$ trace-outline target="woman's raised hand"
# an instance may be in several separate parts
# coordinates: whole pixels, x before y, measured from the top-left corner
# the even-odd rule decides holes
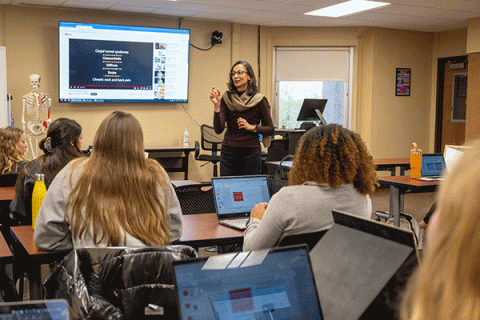
[[[221,98],[221,94],[219,89],[215,87],[213,87],[210,95],[210,99],[214,105],[214,111],[216,112],[220,112],[220,106]]]

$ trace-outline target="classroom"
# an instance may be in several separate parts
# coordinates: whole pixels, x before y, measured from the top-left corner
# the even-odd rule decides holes
[[[373,159],[408,158],[413,141],[426,153],[443,152],[439,144],[437,99],[439,62],[458,57],[468,56],[468,84],[465,129],[465,141],[480,138],[480,80],[480,16],[468,20],[465,28],[445,28],[441,31],[429,32],[367,26],[330,26],[326,27],[270,26],[235,23],[220,19],[216,20],[183,17],[180,11],[176,15],[146,14],[124,11],[112,11],[50,5],[21,4],[16,1],[4,1],[0,8],[0,46],[6,47],[7,92],[13,96],[11,111],[16,127],[21,127],[22,111],[22,97],[32,89],[28,78],[33,73],[41,76],[40,91],[51,94],[51,120],[63,117],[73,119],[82,126],[83,150],[91,145],[97,130],[105,117],[117,110],[128,112],[138,119],[143,130],[145,151],[163,147],[182,146],[184,130],[188,130],[190,147],[200,139],[200,124],[212,124],[214,111],[209,97],[212,87],[218,87],[222,93],[227,89],[228,73],[233,63],[239,60],[249,61],[257,75],[257,86],[275,109],[274,52],[277,47],[333,47],[352,48],[353,58],[352,64],[351,111],[348,128],[362,137]],[[188,103],[59,103],[59,43],[58,28],[61,21],[190,30],[190,46]],[[213,164],[197,161],[190,155],[188,179],[201,182],[211,181]],[[411,93],[407,96],[395,95],[395,77],[397,68],[408,68],[411,72]],[[197,48],[210,48],[213,31],[223,32],[222,43],[206,51]],[[171,179],[177,181],[184,179],[183,173],[168,173]],[[380,176],[388,175],[383,171]]]
[[[139,118],[145,132],[145,148],[167,145],[181,145],[183,132],[186,128],[190,134],[190,141],[200,141],[200,130],[192,118],[199,124],[211,123],[213,113],[208,96],[212,85],[225,90],[227,79],[226,74],[232,63],[240,59],[248,60],[260,76],[258,80],[260,89],[271,102],[273,98],[272,69],[272,51],[275,46],[354,46],[352,129],[362,135],[374,158],[408,157],[411,142],[415,142],[426,151],[434,152],[437,60],[441,58],[469,55],[470,68],[466,132],[468,138],[479,136],[477,108],[475,58],[480,49],[477,35],[480,31],[480,19],[470,19],[467,28],[448,30],[440,32],[420,32],[369,27],[302,27],[267,27],[217,21],[181,19],[181,28],[191,29],[190,42],[200,47],[209,47],[211,31],[218,30],[224,33],[223,43],[208,51],[190,49],[189,101],[184,104],[129,104],[120,106],[116,104],[86,104],[58,103],[58,21],[67,21],[175,28],[179,27],[179,17],[146,15],[82,9],[9,5],[1,5],[0,45],[6,47],[7,63],[7,90],[12,96],[12,114],[17,124],[21,122],[22,110],[22,96],[30,91],[28,78],[33,72],[42,76],[41,91],[50,94],[52,99],[52,118],[69,117],[78,121],[83,127],[84,146],[90,145],[99,122],[109,113],[120,108],[133,114]],[[394,74],[397,67],[409,67],[412,71],[412,94],[408,97],[396,97],[394,91]],[[190,178],[199,181],[209,180],[213,168],[209,165],[200,168],[201,162],[190,161]]]

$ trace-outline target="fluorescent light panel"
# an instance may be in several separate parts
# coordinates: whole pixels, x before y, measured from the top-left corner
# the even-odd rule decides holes
[[[328,7],[317,10],[305,13],[305,15],[323,16],[330,17],[338,17],[348,15],[355,13],[372,9],[390,4],[391,3],[363,0],[352,0]]]

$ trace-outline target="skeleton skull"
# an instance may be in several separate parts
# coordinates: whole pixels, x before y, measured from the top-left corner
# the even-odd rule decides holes
[[[40,85],[41,78],[40,75],[36,74],[33,74],[29,76],[29,80],[31,85],[32,85],[34,89],[38,89]]]

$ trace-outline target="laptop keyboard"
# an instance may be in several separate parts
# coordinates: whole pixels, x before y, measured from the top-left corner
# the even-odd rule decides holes
[[[229,224],[239,228],[246,228],[246,225],[248,220],[246,219],[229,219],[224,221],[227,222]]]

